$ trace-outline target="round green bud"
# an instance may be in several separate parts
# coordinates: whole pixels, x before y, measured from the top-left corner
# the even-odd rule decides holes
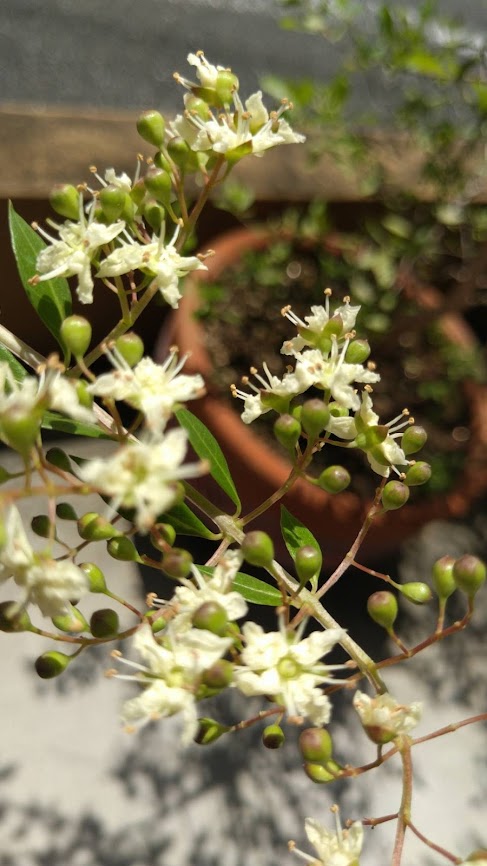
[[[31,528],[34,533],[40,537],[45,538],[49,538],[50,536],[52,525],[50,520],[47,515],[37,515],[32,518],[31,523]]]
[[[103,593],[107,591],[107,587],[104,575],[100,568],[95,564],[91,562],[84,562],[79,565],[80,567],[88,579],[89,588],[90,592],[97,593]]]
[[[228,619],[226,611],[221,605],[213,601],[209,601],[202,604],[194,613],[192,617],[192,624],[194,628],[207,630],[219,636],[223,636],[227,633]]]
[[[334,781],[336,777],[335,775],[320,764],[311,762],[305,762],[303,767],[306,774],[310,780],[318,784],[326,784]]]
[[[407,503],[410,493],[409,488],[401,482],[397,481],[389,481],[385,486],[382,492],[382,503],[383,507],[386,511],[391,510],[395,510],[400,508]]]
[[[110,539],[107,544],[107,553],[113,558],[120,561],[135,562],[139,562],[140,558],[136,547],[132,540],[125,536],[121,535]]]
[[[266,748],[275,750],[281,748],[285,741],[285,736],[281,727],[277,724],[272,724],[265,727],[262,733],[262,740],[263,744]]]
[[[90,619],[90,623],[89,627],[92,635],[96,638],[107,638],[114,637],[118,634],[119,626],[119,618],[117,613],[112,609],[108,608],[98,610],[93,613]]]
[[[231,104],[233,97],[233,93],[239,89],[239,82],[237,76],[228,69],[219,71],[216,80],[215,89],[218,100],[223,107]]]
[[[156,147],[160,148],[164,142],[165,128],[165,120],[161,113],[156,110],[147,110],[139,115],[136,124],[137,130],[140,136],[146,141]]]
[[[398,615],[398,605],[396,597],[390,591],[378,591],[369,596],[367,603],[367,611],[374,622],[387,630],[391,629]]]
[[[99,192],[99,200],[104,214],[109,222],[115,222],[122,214],[126,206],[126,191],[119,187],[114,185],[108,185]]]
[[[320,488],[331,494],[336,494],[341,492],[347,488],[351,481],[351,477],[348,471],[343,466],[333,465],[326,468],[320,475],[317,480],[317,483]]]
[[[70,503],[64,502],[59,502],[56,507],[56,515],[59,519],[71,521],[76,521],[78,517],[73,507]]]
[[[149,198],[144,202],[143,212],[144,218],[155,233],[159,235],[161,228],[165,221],[165,210],[163,206],[153,198]]]
[[[61,631],[75,634],[84,632],[89,630],[88,624],[82,613],[75,607],[71,604],[70,612],[66,614],[57,616],[52,618],[53,625]]]
[[[401,439],[401,447],[406,455],[409,455],[417,452],[423,447],[427,440],[427,434],[425,429],[418,425],[412,425],[407,427]]]
[[[299,749],[304,760],[313,764],[324,765],[328,763],[332,756],[333,746],[331,737],[328,731],[323,728],[309,728],[301,732],[299,739]]]
[[[335,336],[338,337],[342,334],[344,325],[342,317],[338,314],[336,314],[329,319],[322,332],[323,335],[329,337]]]
[[[0,419],[0,434],[7,444],[22,455],[27,455],[35,443],[40,431],[43,413],[40,407],[36,406],[31,410],[27,411],[19,407],[11,407],[8,412],[5,412]]]
[[[246,534],[241,546],[242,553],[244,558],[249,564],[262,567],[270,567],[274,558],[274,548],[272,540],[268,534],[259,530],[255,530]]]
[[[144,344],[140,336],[131,331],[119,336],[115,342],[116,349],[130,367],[135,367],[140,361],[144,354]]]
[[[417,461],[408,468],[405,479],[405,484],[409,486],[418,486],[426,483],[430,480],[432,473],[431,466],[427,463],[423,461]]]
[[[358,364],[362,364],[367,360],[370,355],[371,351],[370,345],[368,341],[364,339],[357,339],[351,341],[348,346],[345,355],[345,360],[347,363]]]
[[[409,582],[398,587],[398,588],[402,595],[415,604],[421,605],[430,601],[433,596],[431,589],[425,582]]]
[[[168,546],[172,547],[176,539],[176,531],[171,524],[163,523],[157,523],[152,528],[150,532],[150,541],[154,548],[162,552],[166,551]]]
[[[70,459],[64,450],[58,447],[52,447],[46,453],[46,458],[48,462],[65,472],[71,472],[72,470]]]
[[[470,599],[475,595],[485,581],[487,572],[485,564],[477,557],[469,554],[465,554],[456,561],[453,567],[453,577],[457,587],[465,593]]]
[[[172,190],[172,181],[168,172],[163,169],[158,168],[154,168],[149,170],[145,176],[144,181],[146,188],[156,201],[166,205],[171,202]]]
[[[133,186],[130,192],[130,199],[134,205],[139,208],[142,204],[147,193],[143,177],[139,179]]]
[[[77,524],[78,532],[81,538],[88,541],[96,541],[107,540],[119,535],[119,531],[102,516],[95,512],[87,512],[78,519]]]
[[[205,717],[198,719],[198,730],[194,737],[194,742],[201,745],[207,745],[212,743],[229,730],[229,727],[220,724],[213,719]]]
[[[169,161],[164,154],[159,150],[153,157],[153,162],[155,166],[169,172],[171,171],[171,165]]]
[[[184,172],[193,162],[193,155],[187,142],[181,136],[175,136],[168,141],[167,148],[167,152],[171,160]]]
[[[56,651],[48,651],[37,658],[35,662],[35,669],[39,677],[46,679],[50,679],[58,676],[64,672],[70,663],[71,657],[63,653]]]
[[[80,214],[80,193],[73,185],[67,184],[57,184],[52,189],[49,197],[49,201],[51,206],[55,212],[64,217],[71,220],[78,221]]]
[[[226,687],[232,682],[234,666],[229,660],[224,659],[220,659],[203,673],[202,679],[202,683],[209,688],[221,690]]]
[[[29,631],[31,628],[31,621],[26,609],[19,609],[18,604],[12,601],[5,601],[0,603],[0,631],[7,632],[18,632]]]
[[[90,322],[84,317],[77,315],[72,315],[63,320],[60,329],[60,334],[64,345],[76,358],[84,356],[90,344],[92,335],[92,328]]]
[[[153,633],[156,634],[165,629],[167,625],[168,621],[164,615],[160,615],[155,619],[151,619],[150,622],[151,628]],[[148,611],[146,615],[147,617],[151,617],[154,615],[154,611]]]
[[[453,569],[455,562],[455,558],[451,556],[445,555],[436,561],[432,568],[432,580],[434,588],[440,600],[447,600],[457,588],[453,574]]]
[[[302,406],[301,415],[301,425],[308,435],[312,438],[316,438],[324,429],[328,423],[330,418],[330,411],[328,405],[320,399],[316,398],[304,402]]]
[[[281,445],[289,451],[293,452],[301,434],[301,426],[298,420],[289,414],[286,413],[279,416],[274,424],[273,428],[275,437]]]
[[[186,98],[185,103],[186,110],[190,113],[205,121],[209,120],[211,116],[211,111],[206,101],[192,94]]]
[[[187,550],[179,548],[173,548],[169,551],[164,553],[161,565],[166,574],[170,577],[176,579],[186,578],[191,572],[191,568],[193,563],[193,559],[191,555]]]
[[[311,545],[305,545],[297,550],[295,556],[295,567],[301,586],[303,586],[321,571],[322,563],[322,554],[320,550]]]

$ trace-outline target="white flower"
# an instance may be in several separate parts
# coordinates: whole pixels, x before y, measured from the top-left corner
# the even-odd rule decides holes
[[[241,416],[243,422],[249,424],[261,415],[273,409],[284,412],[291,398],[307,390],[312,383],[312,377],[304,366],[298,368],[293,372],[287,372],[281,380],[270,372],[268,366],[264,363],[263,368],[267,378],[260,375],[256,368],[251,368],[251,373],[262,387],[258,387],[252,383],[248,377],[242,377],[242,383],[252,389],[252,394],[237,388],[234,384],[231,388],[232,396],[244,400],[244,411]]]
[[[96,422],[96,416],[93,410],[85,406],[81,405],[75,381],[69,379],[62,375],[58,375],[50,382],[48,390],[50,408],[81,422]]]
[[[120,658],[126,664],[139,671],[133,676],[115,675],[119,678],[136,680],[145,687],[140,695],[127,701],[123,706],[122,720],[130,725],[137,723],[142,726],[150,721],[181,713],[184,720],[182,740],[186,743],[190,742],[197,730],[196,693],[200,685],[201,674],[209,668],[226,653],[232,642],[230,638],[221,638],[206,630],[194,629],[172,636],[170,629],[166,632],[162,644],[155,640],[149,624],[142,626],[135,635],[133,645],[146,663],[142,665]]]
[[[154,235],[151,244],[141,244],[136,242],[123,244],[116,249],[101,263],[97,276],[102,278],[120,275],[136,270],[140,270],[154,277],[153,281],[166,301],[173,307],[177,307],[181,295],[178,285],[180,278],[197,269],[207,269],[197,256],[180,256],[175,247],[179,231],[179,226],[171,240],[166,246],[164,242],[164,227],[159,237]]]
[[[340,317],[342,324],[342,335],[349,334],[354,328],[357,316],[360,310],[360,305],[352,306],[348,298],[344,298],[344,303],[336,308],[331,317],[329,305],[330,289],[325,292],[325,306],[311,306],[311,315],[304,316],[304,321],[297,316],[288,305],[282,309],[282,314],[298,328],[298,336],[290,340],[285,341],[281,349],[281,354],[294,355],[300,352],[307,346],[315,346],[331,318]]]
[[[380,426],[389,430],[385,438],[371,450],[365,449],[369,463],[375,472],[384,477],[389,477],[392,466],[398,473],[397,466],[404,466],[408,464],[408,460],[403,450],[398,444],[396,439],[402,437],[403,428],[413,422],[406,410],[386,424],[382,426],[379,417],[372,408],[372,399],[366,390],[361,396],[361,403],[360,408],[355,417],[355,425],[358,437],[369,429]]]
[[[342,830],[338,816],[338,807],[332,807],[336,817],[336,832],[328,830],[311,818],[305,818],[305,830],[309,841],[315,849],[318,855],[318,859],[312,857],[297,849],[293,842],[288,846],[298,856],[314,866],[358,866],[363,843],[363,827],[361,822],[356,821],[346,830]]]
[[[178,428],[169,431],[163,438],[153,441],[143,441],[126,443],[110,457],[92,460],[79,468],[80,478],[111,498],[111,505],[115,510],[121,506],[130,509],[135,509],[134,523],[141,532],[147,532],[156,520],[157,516],[171,508],[177,496],[176,480],[199,476],[208,469],[204,462],[182,465],[187,449],[187,437],[184,430]]]
[[[422,711],[422,704],[418,702],[407,705],[400,704],[388,693],[377,695],[372,698],[357,690],[353,700],[353,704],[360,718],[362,724],[369,737],[376,743],[384,744],[403,734],[407,734],[420,722]]]
[[[339,349],[338,340],[333,336],[329,357],[325,357],[319,349],[308,349],[297,355],[296,376],[302,367],[312,384],[330,393],[334,400],[344,408],[356,410],[360,409],[360,399],[352,383],[374,383],[380,380],[380,375],[372,370],[366,368],[361,364],[345,362],[345,357],[347,342]]]
[[[341,629],[331,629],[312,632],[307,638],[300,640],[302,629],[292,633],[286,633],[284,627],[278,632],[265,633],[259,625],[247,621],[242,628],[245,646],[241,654],[241,667],[236,668],[234,674],[234,685],[246,695],[265,695],[284,705],[289,715],[306,717],[317,725],[326,724],[330,718],[331,706],[328,698],[317,686],[331,680],[330,672],[340,666],[327,666],[320,661],[346,633]]]
[[[208,62],[202,50],[197,52],[188,54],[187,62],[196,68],[196,73],[201,85],[205,88],[213,89],[216,87],[218,72],[225,71],[225,67],[219,66],[216,67]]]
[[[229,621],[235,621],[246,615],[248,609],[245,600],[239,592],[232,590],[233,580],[242,561],[240,551],[227,551],[210,577],[202,574],[195,565],[192,570],[194,580],[184,579],[180,581],[181,585],[176,588],[171,606],[175,606],[177,613],[171,624],[174,629],[179,630],[189,626],[193,615],[200,606],[209,602],[215,603],[225,610]]]
[[[144,414],[147,425],[152,431],[161,432],[164,428],[173,411],[176,404],[201,396],[204,390],[204,379],[199,375],[180,375],[187,356],[179,359],[177,350],[173,350],[162,365],[157,364],[147,357],[143,359],[132,369],[119,353],[115,350],[106,352],[115,369],[113,373],[102,374],[88,388],[89,392],[100,397],[124,401]]]
[[[39,230],[42,235],[51,243],[39,253],[36,264],[38,275],[35,279],[43,281],[62,276],[65,277],[78,276],[77,294],[80,301],[85,304],[92,303],[94,285],[91,270],[91,262],[98,249],[113,240],[125,228],[125,223],[120,220],[110,225],[105,225],[94,221],[86,220],[81,212],[80,222],[66,221],[63,225],[58,226],[51,222],[50,224],[57,228],[60,240],[54,240],[46,232]]]
[[[73,563],[67,560],[53,560],[49,550],[34,552],[28,540],[18,511],[13,505],[6,514],[5,523],[6,542],[0,553],[0,583],[12,577],[17,585],[23,589],[23,594],[18,607],[31,603],[37,605],[43,615],[51,618],[69,613],[72,600],[81,598],[88,590],[88,581],[83,571]]]

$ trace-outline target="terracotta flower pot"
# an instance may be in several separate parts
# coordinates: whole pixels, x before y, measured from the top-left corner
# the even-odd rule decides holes
[[[470,436],[464,470],[450,493],[417,499],[413,489],[410,502],[398,511],[382,515],[375,520],[362,549],[370,559],[391,553],[409,536],[430,520],[457,517],[465,514],[471,502],[487,488],[487,389],[472,382],[464,382],[464,387],[471,415]],[[290,464],[257,435],[252,426],[243,423],[238,413],[222,400],[210,385],[206,396],[192,403],[190,408],[208,427],[220,443],[243,503],[243,515],[248,513],[278,489],[288,477]],[[204,326],[193,316],[200,304],[198,289],[199,283],[215,281],[224,270],[233,265],[246,251],[263,249],[269,242],[269,234],[250,231],[244,228],[231,231],[215,240],[210,246],[215,254],[206,260],[208,271],[200,271],[193,275],[178,309],[170,319],[167,327],[161,334],[156,348],[157,358],[166,357],[168,346],[177,344],[182,354],[189,353],[185,372],[200,372],[209,382],[213,364],[206,349]],[[322,545],[325,562],[330,566],[339,561],[348,550],[362,524],[370,504],[348,490],[333,497],[303,479],[299,479],[280,501],[309,527]],[[447,335],[470,347],[474,338],[460,317],[447,315],[443,322]],[[269,530],[274,540],[280,539],[279,520],[279,502],[250,526]],[[210,478],[198,481],[203,492],[210,493],[213,501],[218,500],[218,490]],[[227,510],[231,505],[222,493],[218,503]]]

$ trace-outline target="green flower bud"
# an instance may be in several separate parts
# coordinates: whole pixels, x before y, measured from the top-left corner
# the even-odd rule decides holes
[[[320,764],[309,762],[305,762],[303,766],[306,774],[313,782],[320,784],[328,783],[335,781],[340,772],[340,766],[333,761],[328,761],[329,770]]]
[[[210,120],[211,112],[207,102],[197,96],[191,95],[186,99],[185,106],[187,111],[191,114],[195,115],[204,121]]]
[[[301,732],[299,739],[299,749],[304,760],[312,764],[325,765],[329,762],[332,756],[333,745],[331,737],[328,731],[323,728],[309,728]]]
[[[345,354],[345,360],[347,363],[358,364],[363,364],[370,355],[371,352],[370,345],[366,339],[357,339],[351,341],[349,344]]]
[[[60,615],[52,618],[52,622],[54,626],[63,632],[76,634],[84,632],[89,630],[89,626],[83,614],[75,607],[71,604],[69,613],[64,615]]]
[[[71,521],[76,521],[78,517],[73,507],[70,503],[64,502],[60,502],[56,507],[56,515],[59,519]]]
[[[49,197],[49,201],[51,206],[55,212],[64,217],[71,220],[78,221],[80,214],[80,193],[73,185],[67,184],[57,184],[52,189]]]
[[[164,142],[165,128],[165,120],[161,113],[155,110],[147,110],[139,115],[136,124],[139,135],[146,141],[156,147],[160,148]]]
[[[303,403],[301,414],[301,423],[303,428],[311,438],[316,438],[324,429],[328,423],[330,418],[330,411],[328,405],[319,399],[311,399]]]
[[[153,198],[149,198],[144,202],[143,213],[145,219],[154,232],[159,235],[161,228],[165,221],[165,208]]]
[[[153,633],[156,634],[165,629],[167,625],[167,620],[164,615],[160,615],[155,619],[150,618],[154,615],[154,611],[148,611],[145,616],[150,619],[151,628]]]
[[[153,547],[158,550],[163,552],[166,551],[168,546],[172,547],[176,539],[176,531],[171,524],[157,523],[152,528],[150,531],[150,540]]]
[[[5,601],[0,603],[0,631],[7,632],[18,632],[29,631],[31,628],[31,621],[26,609],[19,609],[18,604],[12,601]]]
[[[351,481],[351,477],[348,471],[342,466],[334,465],[326,468],[320,475],[317,480],[318,486],[330,494],[336,494],[341,492],[347,488]]]
[[[456,561],[453,567],[453,577],[457,587],[465,593],[469,598],[473,597],[485,581],[487,572],[486,567],[482,560],[470,554],[465,554]]]
[[[103,213],[109,222],[115,222],[122,214],[126,206],[126,192],[122,189],[114,185],[108,185],[99,192],[99,201],[102,207]]]
[[[225,659],[220,659],[204,672],[202,678],[202,683],[209,688],[220,690],[226,687],[232,682],[234,666],[231,662]]]
[[[117,350],[130,367],[135,367],[143,357],[144,353],[144,344],[141,338],[134,332],[128,332],[118,337],[115,342],[115,346]]]
[[[71,472],[72,470],[71,463],[69,458],[65,451],[57,447],[53,447],[46,452],[46,458],[48,462],[65,472]]]
[[[98,610],[93,613],[90,619],[90,631],[94,638],[107,638],[114,637],[118,634],[119,626],[119,618],[117,613],[112,609],[108,608]]]
[[[385,629],[389,631],[392,627],[397,617],[398,611],[398,605],[396,597],[390,591],[378,591],[369,596],[367,603],[367,610],[373,621]]]
[[[80,563],[80,568],[85,574],[88,580],[90,592],[97,593],[104,593],[107,589],[104,574],[96,564],[89,562]]]
[[[263,744],[266,748],[275,750],[281,748],[285,741],[285,736],[281,727],[277,724],[272,724],[265,727],[262,733],[262,740]]]
[[[227,633],[228,617],[224,608],[216,602],[209,601],[202,604],[194,613],[192,617],[192,624],[195,628],[207,630],[219,636],[223,636]]]
[[[205,717],[198,719],[198,730],[194,738],[194,742],[201,745],[207,745],[212,743],[225,733],[231,729],[227,726],[221,725],[213,719]]]
[[[153,162],[155,166],[169,172],[171,171],[171,165],[165,155],[159,150],[153,157]]]
[[[454,557],[446,555],[436,561],[432,568],[432,580],[436,593],[441,600],[447,600],[457,588],[453,574],[453,569],[455,562]]]
[[[92,328],[90,322],[84,317],[77,315],[72,315],[63,320],[60,329],[60,334],[64,345],[76,358],[83,357],[86,352],[91,341],[92,333]]]
[[[271,539],[267,533],[258,530],[254,530],[246,534],[242,543],[241,548],[244,558],[249,564],[264,567],[270,567],[274,558],[274,547]]]
[[[143,177],[139,179],[133,186],[130,192],[130,198],[133,203],[137,208],[141,206],[143,201],[146,196],[146,189]]]
[[[71,661],[71,657],[63,653],[56,651],[48,651],[37,658],[35,662],[35,669],[39,677],[44,679],[48,679],[56,677],[63,673],[66,669]]]
[[[26,457],[35,443],[40,431],[43,413],[39,406],[35,406],[30,410],[26,411],[19,407],[11,407],[9,411],[4,413],[0,419],[0,435],[9,446]]]
[[[409,488],[401,482],[397,481],[389,481],[385,486],[382,492],[382,503],[383,507],[386,511],[399,509],[408,501],[410,493]]]
[[[301,434],[301,426],[298,420],[289,414],[281,414],[273,425],[274,434],[279,443],[290,452],[294,451],[295,446],[299,439]]]
[[[107,542],[107,553],[113,558],[120,561],[137,562],[141,561],[136,547],[131,539],[122,535],[111,539]]]
[[[78,519],[77,524],[78,532],[81,538],[88,541],[96,541],[107,540],[116,536],[120,535],[120,532],[102,516],[95,512],[87,512]]]
[[[237,76],[228,69],[219,71],[216,80],[215,90],[218,100],[222,106],[227,106],[231,104],[233,97],[233,93],[239,89],[239,82]]]
[[[343,318],[338,314],[336,314],[332,317],[331,317],[323,329],[322,334],[325,336],[330,337],[334,336],[338,337],[342,335],[343,329]]]
[[[52,525],[47,515],[37,515],[32,518],[31,523],[31,528],[34,533],[40,537],[49,539]]]
[[[409,486],[417,486],[426,483],[430,480],[432,472],[431,467],[429,464],[423,461],[418,461],[411,465],[406,472],[405,480],[405,484]]]
[[[401,439],[401,447],[406,455],[409,455],[417,452],[423,447],[427,440],[427,434],[425,429],[418,425],[412,425],[407,427]]]
[[[178,548],[173,548],[164,554],[162,560],[162,568],[169,577],[176,579],[186,578],[191,572],[191,568],[193,563],[193,559],[191,555],[187,550]]]
[[[168,172],[163,169],[157,168],[152,168],[145,176],[144,181],[146,188],[155,200],[167,206],[170,203],[172,194],[172,181]]]
[[[305,545],[297,550],[295,556],[295,566],[301,588],[321,571],[322,563],[322,554],[320,550],[310,545]]]
[[[414,603],[420,605],[429,602],[432,598],[432,592],[429,586],[423,582],[409,582],[398,587],[399,591],[409,600]]]
[[[170,158],[178,167],[183,172],[194,164],[194,157],[188,144],[182,137],[176,136],[169,140],[167,147],[167,152]]]

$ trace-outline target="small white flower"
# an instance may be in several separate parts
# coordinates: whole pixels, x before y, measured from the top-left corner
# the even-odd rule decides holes
[[[305,830],[309,841],[315,849],[318,855],[318,859],[306,854],[295,847],[294,843],[289,843],[290,850],[302,859],[316,866],[358,866],[363,843],[363,827],[361,822],[356,821],[346,830],[342,829],[338,815],[338,807],[332,807],[336,817],[336,831],[331,831],[325,828],[312,818],[305,818]]]
[[[197,256],[180,256],[175,246],[179,231],[179,226],[169,244],[164,245],[164,227],[158,237],[154,235],[151,244],[134,243],[124,243],[116,249],[105,259],[101,263],[97,276],[103,278],[125,274],[134,270],[140,270],[153,276],[153,280],[164,298],[172,307],[177,307],[181,295],[178,284],[180,279],[191,271],[207,268]]]
[[[307,390],[312,383],[312,377],[304,366],[299,367],[293,372],[287,372],[282,380],[272,374],[264,362],[263,369],[267,378],[259,374],[256,368],[251,368],[251,373],[257,381],[261,387],[254,385],[248,377],[243,377],[242,382],[245,386],[251,388],[254,393],[249,393],[238,388],[234,385],[231,386],[232,396],[244,400],[244,411],[241,416],[242,420],[248,424],[272,409],[279,411],[286,411],[287,404],[292,397]]]
[[[188,54],[187,62],[196,68],[196,73],[200,83],[205,88],[213,89],[216,87],[218,72],[225,71],[225,67],[219,66],[215,66],[209,63],[202,50],[197,52]]]
[[[181,585],[176,588],[171,606],[175,605],[177,613],[170,625],[175,629],[183,629],[189,626],[193,615],[200,606],[208,602],[216,603],[225,610],[229,621],[236,621],[247,614],[248,607],[243,597],[239,592],[232,590],[233,580],[242,562],[242,557],[239,551],[228,551],[216,567],[212,575],[208,576],[201,574],[197,567],[193,566],[192,571],[194,580],[184,579],[180,581]]]
[[[367,458],[373,470],[383,477],[388,477],[392,467],[399,474],[398,466],[406,466],[409,462],[403,450],[398,444],[396,439],[402,437],[403,428],[413,421],[406,410],[386,424],[382,426],[379,417],[372,408],[372,398],[368,392],[364,391],[361,396],[361,403],[360,408],[355,417],[355,425],[358,435],[373,427],[380,426],[386,427],[389,431],[386,437],[380,444],[375,446],[373,450],[366,450]]]
[[[140,695],[125,702],[122,712],[122,720],[130,726],[135,723],[141,726],[151,721],[181,713],[184,720],[182,739],[184,743],[189,743],[197,731],[196,693],[200,685],[201,674],[209,668],[226,653],[232,642],[230,638],[221,638],[206,630],[191,629],[173,636],[170,629],[166,631],[162,644],[155,640],[149,624],[142,626],[135,635],[133,645],[147,665],[141,665],[119,658],[127,665],[136,669],[137,673],[131,676],[115,675],[119,678],[136,680],[145,687]]]
[[[124,401],[144,414],[148,428],[154,432],[162,432],[177,403],[197,398],[204,392],[204,379],[199,375],[179,375],[188,356],[178,359],[177,350],[173,350],[163,364],[157,364],[147,357],[143,358],[134,368],[130,367],[120,354],[115,350],[106,352],[115,369],[113,373],[102,374],[88,388],[89,392],[100,397]]]
[[[384,744],[403,734],[407,734],[420,722],[422,711],[422,704],[416,701],[410,705],[403,705],[396,701],[389,693],[377,695],[372,698],[357,690],[353,700],[353,704],[360,718],[362,724],[367,734],[375,743]]]
[[[317,349],[308,349],[297,355],[296,376],[302,367],[312,384],[330,393],[333,399],[344,408],[356,410],[360,409],[360,399],[352,383],[374,383],[380,380],[380,375],[372,370],[366,368],[361,364],[346,363],[345,356],[347,345],[346,341],[340,349],[337,339],[333,337],[329,357],[325,357],[322,352]]]
[[[60,240],[53,239],[46,232],[38,230],[51,244],[41,251],[38,256],[36,265],[38,274],[37,281],[43,281],[62,276],[65,277],[78,276],[77,294],[80,301],[85,304],[92,303],[94,285],[91,270],[91,261],[99,248],[110,242],[121,233],[125,226],[124,222],[120,220],[110,225],[106,225],[85,219],[81,211],[80,222],[67,221],[61,226],[51,223],[58,231]]]
[[[12,577],[16,584],[23,589],[23,595],[19,602],[19,608],[30,603],[37,605],[44,617],[52,617],[68,614],[71,608],[71,600],[81,598],[88,590],[88,581],[83,571],[69,560],[53,560],[49,550],[34,552],[28,540],[18,510],[12,505],[7,514],[5,520],[6,542],[0,553],[0,583]]]
[[[130,509],[135,509],[134,521],[140,532],[147,532],[154,523],[158,515],[170,509],[176,499],[177,493],[175,482],[184,478],[196,477],[208,470],[204,462],[181,465],[187,451],[187,437],[184,430],[178,428],[169,431],[161,440],[132,442],[124,445],[110,457],[90,461],[78,469],[80,478],[111,498],[114,510],[121,506]]]
[[[234,685],[247,696],[265,695],[284,705],[289,715],[306,717],[318,726],[329,722],[331,707],[328,697],[317,687],[322,683],[331,681],[331,671],[343,666],[327,666],[320,661],[346,633],[341,629],[331,629],[312,632],[306,639],[300,640],[302,629],[288,634],[283,626],[279,632],[265,633],[259,625],[247,621],[242,628],[245,647],[241,654],[241,667],[236,668],[234,674]]]
[[[330,316],[329,302],[330,290],[327,290],[325,296],[325,306],[311,306],[311,315],[304,316],[304,321],[297,316],[288,305],[282,309],[282,313],[288,320],[298,328],[298,336],[290,340],[285,341],[281,349],[281,354],[294,355],[300,352],[307,346],[316,347],[316,342],[322,334],[331,317],[340,317],[343,324],[342,335],[349,334],[355,326],[357,316],[360,310],[360,305],[352,306],[348,299],[344,299],[344,303],[336,308]]]

